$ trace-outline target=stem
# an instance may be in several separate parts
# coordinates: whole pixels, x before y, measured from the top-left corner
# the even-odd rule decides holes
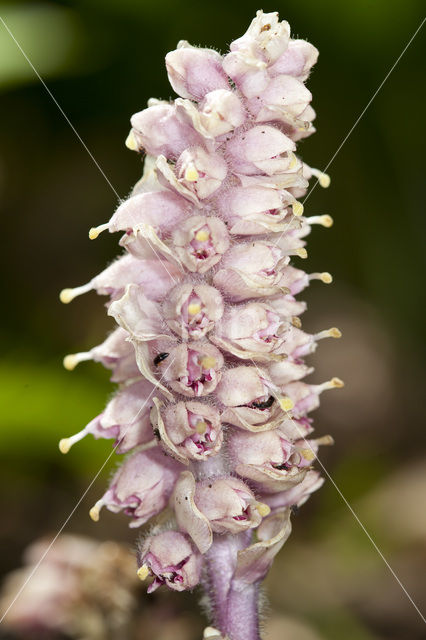
[[[247,532],[237,535],[215,535],[213,544],[206,557],[207,563],[208,578],[205,585],[206,590],[210,597],[213,610],[214,624],[223,634],[228,636],[230,640],[260,640],[258,614],[258,585],[244,585],[232,578],[236,564],[238,550],[247,546]]]
[[[222,634],[231,640],[261,640],[259,633],[258,609],[259,589],[258,584],[244,584],[233,578],[237,560],[238,551],[248,546],[250,542],[252,532],[250,530],[239,534],[214,534],[213,543],[205,557],[206,571],[207,575],[204,581],[204,589],[210,600],[214,625]],[[202,463],[192,463],[191,468],[196,478],[219,476],[229,475],[227,462],[222,452]]]

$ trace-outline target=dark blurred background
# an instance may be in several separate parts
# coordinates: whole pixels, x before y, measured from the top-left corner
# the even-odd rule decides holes
[[[333,183],[327,191],[317,187],[306,204],[307,215],[330,213],[336,222],[330,230],[315,228],[309,239],[307,271],[330,271],[334,276],[333,286],[314,283],[306,295],[310,308],[303,319],[305,328],[316,331],[336,325],[343,331],[343,340],[322,342],[313,360],[317,383],[336,375],[347,382],[342,391],[325,395],[316,417],[317,434],[333,433],[337,444],[320,455],[323,463],[420,609],[425,606],[426,528],[422,364],[424,359],[424,120],[426,102],[423,87],[425,48],[424,30],[419,33],[329,168]],[[19,565],[24,547],[38,536],[57,531],[110,452],[110,443],[86,439],[64,457],[59,452],[56,441],[77,431],[101,410],[112,388],[101,366],[85,363],[72,373],[62,370],[62,356],[100,343],[110,327],[101,300],[91,293],[64,307],[58,300],[59,289],[88,282],[117,252],[117,237],[104,235],[95,242],[88,241],[88,228],[108,220],[117,203],[116,197],[4,27],[0,23],[0,204],[2,211],[2,342],[0,372],[1,420],[0,457],[2,574]],[[225,51],[230,41],[244,32],[259,6],[257,2],[146,0],[71,0],[67,2],[0,2],[0,14],[121,197],[125,197],[142,172],[139,158],[124,147],[131,114],[144,108],[149,97],[172,98],[162,59],[180,38]],[[276,562],[267,583],[272,615],[271,637],[301,640],[419,639],[425,637],[422,620],[329,480],[294,519],[294,532]],[[425,6],[420,0],[330,1],[278,2],[261,7],[266,11],[278,10],[291,24],[293,37],[306,38],[318,47],[321,57],[307,85],[314,94],[317,133],[300,144],[299,153],[311,165],[323,170],[422,20]],[[96,526],[86,513],[102,492],[116,461],[111,459],[69,522],[65,530],[132,543],[137,534],[128,530],[125,518],[105,514]],[[185,640],[199,639],[202,620],[189,597],[157,596],[185,606]],[[151,628],[150,638],[164,637]]]

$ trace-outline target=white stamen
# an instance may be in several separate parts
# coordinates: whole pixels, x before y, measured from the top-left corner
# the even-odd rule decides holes
[[[101,233],[109,228],[109,223],[105,223],[96,227],[92,227],[89,231],[89,239],[93,240],[97,238],[100,234]]]
[[[336,388],[340,388],[344,387],[344,382],[340,379],[336,377],[335,377],[328,381],[327,381],[319,385],[315,385],[316,388],[318,393],[321,393],[322,391]]]
[[[74,298],[87,292],[93,288],[91,282],[76,288],[69,288],[63,289],[60,293],[59,298],[62,303],[67,304],[71,302]]]
[[[79,353],[66,355],[63,360],[63,364],[64,368],[70,371],[74,370],[74,369],[80,362],[90,360],[92,359],[92,354],[89,352],[81,352]]]
[[[333,224],[333,219],[330,215],[326,214],[325,215],[313,216],[306,218],[306,220],[310,225],[313,224],[319,224],[327,228],[330,228]]]
[[[306,259],[308,255],[307,250],[304,248],[297,248],[295,251],[295,255],[299,256],[301,258]]]

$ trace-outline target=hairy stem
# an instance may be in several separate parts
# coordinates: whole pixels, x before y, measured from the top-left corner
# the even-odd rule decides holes
[[[236,535],[215,535],[213,544],[207,555],[207,576],[205,587],[210,598],[214,620],[214,625],[220,630],[223,635],[227,635],[231,640],[260,640],[258,614],[258,600],[259,592],[258,585],[249,585],[243,584],[232,578],[236,564],[238,551],[248,545],[247,533]]]

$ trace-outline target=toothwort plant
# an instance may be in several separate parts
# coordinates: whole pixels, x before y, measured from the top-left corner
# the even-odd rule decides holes
[[[330,284],[332,277],[327,272],[308,274],[291,264],[292,258],[306,258],[305,239],[314,223],[328,228],[333,222],[329,215],[304,217],[301,201],[313,176],[326,188],[330,177],[302,162],[295,153],[297,141],[314,133],[311,94],[304,84],[319,52],[305,40],[290,39],[290,26],[275,13],[258,12],[245,34],[230,44],[230,52],[223,56],[214,50],[194,47],[184,40],[166,56],[167,74],[178,98],[173,101],[150,99],[148,108],[132,116],[126,146],[144,155],[144,173],[127,200],[122,201],[109,222],[89,230],[91,240],[105,230],[123,233],[119,243],[125,253],[86,285],[60,292],[64,304],[90,289],[110,298],[106,309],[119,325],[104,342],[87,353],[68,355],[63,364],[72,370],[78,362],[91,359],[110,369],[118,390],[105,409],[80,432],[59,442],[63,453],[89,433],[96,438],[113,438],[117,454],[127,454],[105,493],[89,513],[97,522],[102,507],[128,515],[134,528],[165,511],[141,540],[138,553],[139,578],[151,578],[148,593],[163,585],[179,592],[202,584],[212,625],[205,630],[205,638],[252,640],[259,639],[258,607],[259,585],[291,531],[290,516],[324,482],[312,467],[320,444],[332,444],[330,435],[313,440],[310,412],[317,407],[322,390],[343,386],[338,377],[318,385],[301,381],[313,370],[304,361],[323,337],[340,337],[336,327],[311,335],[302,331],[299,317],[307,305],[295,297],[314,279]]]

